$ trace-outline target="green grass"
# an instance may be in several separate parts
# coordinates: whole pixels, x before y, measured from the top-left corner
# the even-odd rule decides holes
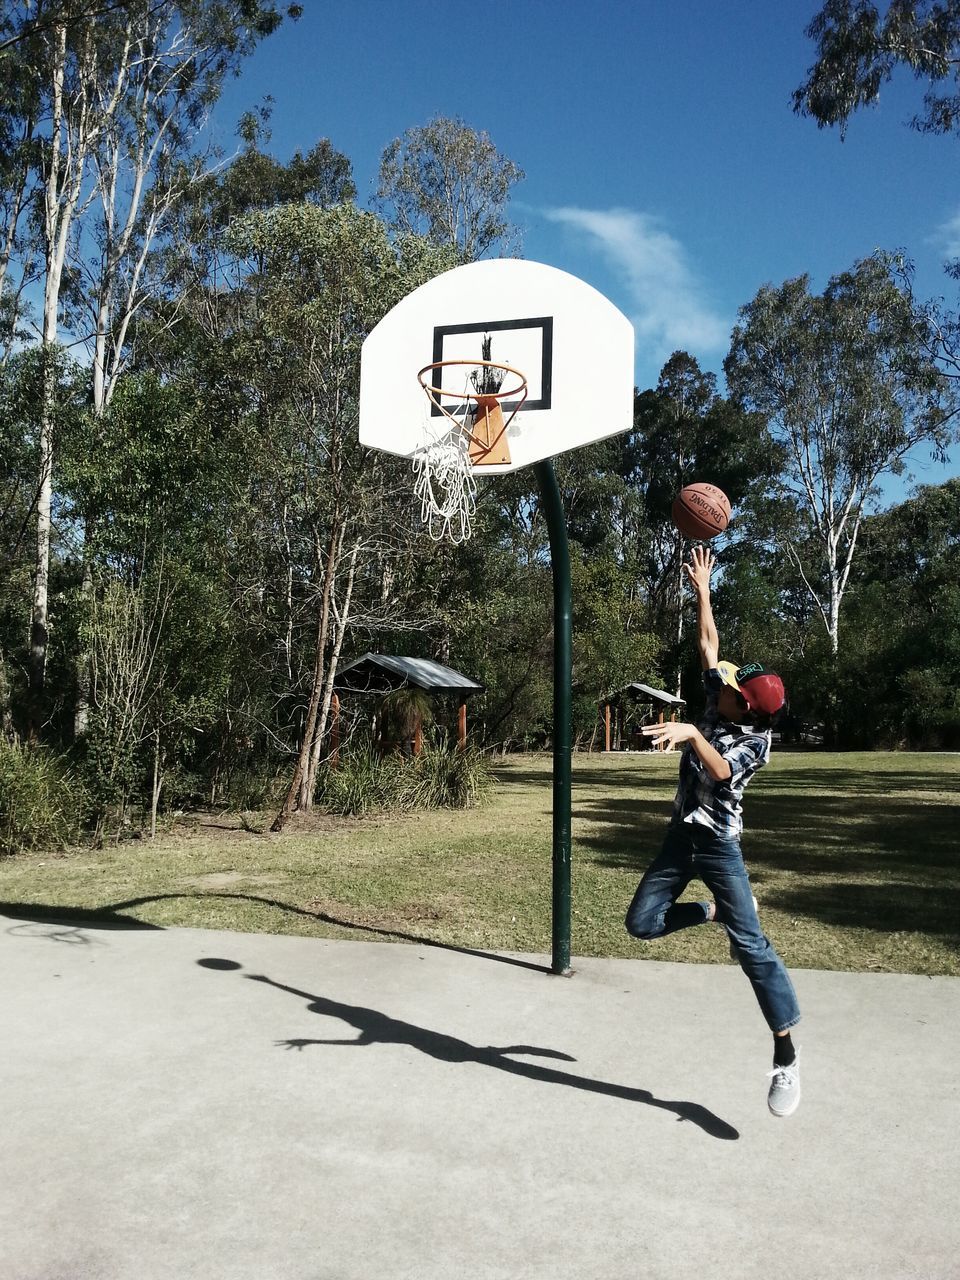
[[[550,950],[551,796],[549,756],[520,756],[498,764],[493,800],[481,808],[395,817],[296,821],[280,836],[247,831],[236,817],[181,819],[158,837],[97,851],[82,848],[62,855],[25,854],[0,861],[0,911],[70,915],[76,921],[112,918],[158,926],[181,925],[359,939],[429,940],[463,947],[544,953]],[[751,784],[746,796],[744,850],[766,931],[791,966],[960,975],[960,851],[960,756],[940,754],[831,754],[781,752]],[[724,934],[717,928],[692,929],[655,943],[636,943],[623,932],[623,914],[645,865],[659,848],[676,780],[676,755],[574,756],[573,954],[728,963]],[[706,896],[695,883],[685,897]]]

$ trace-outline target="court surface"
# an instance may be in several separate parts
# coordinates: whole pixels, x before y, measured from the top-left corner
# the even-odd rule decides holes
[[[574,960],[574,977],[548,976],[544,957],[457,951],[440,947],[0,918],[0,1069],[5,1138],[0,1200],[0,1273],[8,1280],[331,1280],[571,1277],[576,1280],[791,1276],[791,1280],[872,1277],[938,1280],[960,1275],[958,1056],[960,978],[793,971],[805,1018],[799,1032],[804,1100],[793,1118],[777,1121],[765,1109],[769,1036],[738,967],[670,964],[647,960]]]

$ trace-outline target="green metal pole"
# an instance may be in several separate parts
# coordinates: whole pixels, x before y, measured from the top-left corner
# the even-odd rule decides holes
[[[570,974],[571,878],[572,628],[571,575],[565,516],[552,460],[548,459],[535,464],[550,540],[554,596],[554,736],[553,759],[553,846],[552,973]]]

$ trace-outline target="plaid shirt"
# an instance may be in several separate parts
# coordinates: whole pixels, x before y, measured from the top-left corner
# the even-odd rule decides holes
[[[679,783],[673,807],[673,821],[709,827],[718,835],[727,838],[738,838],[743,828],[741,800],[744,788],[754,773],[770,760],[771,738],[769,731],[758,733],[745,726],[736,725],[720,717],[717,708],[717,694],[724,681],[716,669],[704,671],[704,685],[707,692],[707,701],[704,715],[697,726],[710,744],[730,765],[732,773],[730,778],[721,781],[713,780],[690,743],[684,750],[680,762]]]

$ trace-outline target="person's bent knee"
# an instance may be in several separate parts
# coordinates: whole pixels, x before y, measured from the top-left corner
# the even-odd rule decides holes
[[[662,932],[662,923],[658,918],[647,913],[635,913],[631,911],[627,913],[625,920],[625,928],[630,935],[639,940],[649,940],[659,936]]]

